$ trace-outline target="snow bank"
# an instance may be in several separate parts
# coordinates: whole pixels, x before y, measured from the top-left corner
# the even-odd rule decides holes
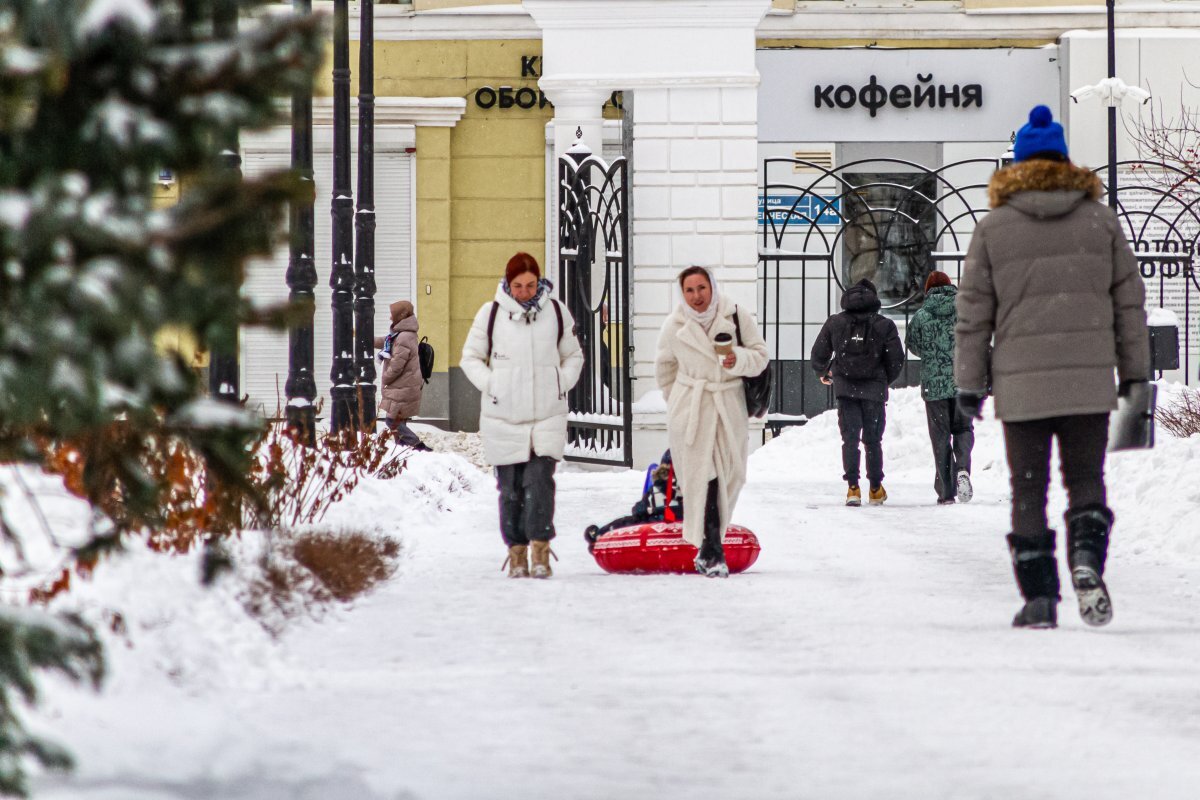
[[[236,567],[208,589],[200,584],[201,554],[171,555],[152,552],[139,542],[132,542],[125,551],[103,559],[89,580],[72,576],[72,588],[52,601],[52,610],[76,610],[100,630],[110,662],[112,683],[106,690],[116,694],[135,693],[146,680],[164,681],[192,692],[225,689],[257,689],[272,683],[286,667],[286,647],[272,637],[262,623],[248,615],[245,606],[250,583],[258,576],[258,561],[269,541],[262,531],[249,531],[228,543]],[[401,562],[409,556],[421,534],[439,530],[452,523],[459,500],[473,495],[489,484],[488,476],[455,455],[423,454],[409,458],[407,468],[395,479],[365,478],[345,500],[333,507],[316,530],[353,531],[390,536],[401,542]],[[78,532],[88,518],[87,505],[69,496],[58,495],[47,507],[53,525]],[[279,628],[282,620],[270,620],[271,628]],[[311,624],[299,618],[293,625]]]

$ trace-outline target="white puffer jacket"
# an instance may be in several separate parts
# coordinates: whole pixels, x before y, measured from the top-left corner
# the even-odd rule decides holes
[[[544,296],[538,306],[527,313],[500,285],[497,289],[494,301],[500,305],[495,320],[489,360],[487,329],[493,303],[485,303],[476,315],[465,344],[460,365],[467,377],[481,392],[480,431],[484,440],[486,459],[494,466],[527,462],[534,454],[561,460],[565,448],[568,410],[567,391],[576,384],[583,367],[583,353],[574,332],[574,320],[565,306],[559,302],[563,320],[563,333],[560,340],[557,317],[550,298]]]

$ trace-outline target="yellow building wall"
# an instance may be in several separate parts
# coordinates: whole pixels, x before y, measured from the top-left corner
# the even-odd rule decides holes
[[[466,334],[479,307],[491,299],[508,258],[523,249],[542,261],[545,248],[545,125],[553,116],[553,107],[525,109],[517,107],[484,109],[475,104],[475,92],[482,87],[537,90],[537,76],[522,76],[522,57],[541,56],[541,40],[439,40],[375,42],[375,92],[377,96],[464,97],[468,103],[463,117],[454,128],[418,127],[416,160],[417,190],[417,284],[422,330],[438,354],[436,371],[458,366]],[[358,42],[351,42],[352,96],[357,96]],[[330,58],[316,93],[331,94]]]

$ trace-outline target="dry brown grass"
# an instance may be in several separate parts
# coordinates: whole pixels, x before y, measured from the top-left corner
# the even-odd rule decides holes
[[[287,621],[302,614],[319,618],[331,602],[348,602],[369,592],[394,574],[401,549],[400,543],[394,539],[352,531],[327,532],[281,533],[275,538],[269,556],[263,560],[261,574],[252,581],[243,601],[248,611],[273,633],[279,633]]]
[[[1180,438],[1187,438],[1200,432],[1200,392],[1183,389],[1168,407],[1159,409],[1157,413],[1157,419],[1160,426],[1173,435]]]

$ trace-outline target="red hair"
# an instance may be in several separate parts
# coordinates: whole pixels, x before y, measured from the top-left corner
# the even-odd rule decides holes
[[[951,278],[944,272],[935,270],[930,272],[926,280],[924,290],[927,294],[932,289],[941,286],[948,286],[952,285]]]
[[[505,274],[505,280],[510,284],[516,278],[525,273],[531,272],[540,279],[541,275],[538,263],[532,255],[524,252],[517,252],[507,263]]]

